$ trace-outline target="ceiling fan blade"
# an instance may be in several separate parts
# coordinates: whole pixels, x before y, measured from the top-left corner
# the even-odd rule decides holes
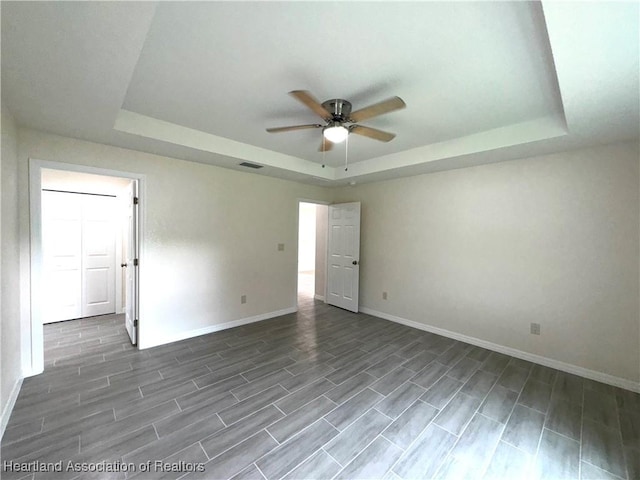
[[[324,152],[329,151],[333,149],[334,143],[330,141],[323,137],[323,138],[320,145],[318,149],[319,152]]]
[[[270,133],[275,133],[291,131],[307,129],[323,127],[319,124],[307,124],[303,125],[291,126],[281,127],[267,128],[266,131]]]
[[[361,135],[380,141],[384,142],[388,142],[392,140],[396,135],[392,133],[379,130],[374,128],[358,125],[354,125],[350,128],[350,132]]]
[[[350,114],[350,120],[353,122],[358,122],[378,116],[387,113],[407,107],[405,103],[401,98],[396,96],[375,104],[356,111]]]
[[[326,110],[313,96],[310,92],[301,90],[290,91],[289,94],[305,105],[315,113],[322,118],[327,121],[331,119],[332,117],[331,113]]]

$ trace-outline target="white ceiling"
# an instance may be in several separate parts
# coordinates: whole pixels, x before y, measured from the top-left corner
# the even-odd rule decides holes
[[[131,184],[132,180],[130,179],[70,171],[49,169],[43,168],[41,178],[41,188],[47,190],[53,190],[80,193],[86,193],[104,195],[114,195],[116,196],[125,194],[125,188]]]
[[[324,185],[362,182],[517,158],[626,139],[638,139],[640,128],[639,3],[603,2],[169,2],[2,2],[2,97],[20,125],[73,137],[237,169],[243,160],[265,165],[259,173]],[[352,101],[355,110],[398,94],[408,107],[361,123],[398,134],[390,144],[351,134],[348,146],[349,171],[344,170],[346,151],[343,144],[326,154],[319,153],[320,130],[268,134],[265,127],[315,123],[320,119],[286,93],[296,89],[310,90],[320,101],[338,97]]]

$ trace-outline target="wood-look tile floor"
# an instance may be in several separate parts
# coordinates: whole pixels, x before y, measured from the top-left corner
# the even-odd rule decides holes
[[[473,478],[640,479],[640,395],[363,314],[353,314],[309,299],[302,304],[298,313],[139,352],[129,344],[121,316],[102,317],[48,325],[45,329],[46,368],[43,374],[25,380],[2,442],[2,462],[60,462],[116,462],[132,463],[137,471],[109,473],[64,472],[28,474],[4,471],[1,478],[177,478],[201,463],[205,472],[189,472],[185,478],[238,479]],[[183,472],[153,472],[155,460],[174,465]],[[142,472],[139,466],[151,462],[152,472]]]

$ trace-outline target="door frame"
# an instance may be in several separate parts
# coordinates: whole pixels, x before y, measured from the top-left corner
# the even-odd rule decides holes
[[[72,164],[29,158],[29,214],[30,236],[30,317],[29,328],[25,336],[29,339],[30,353],[22,358],[30,358],[30,365],[24,365],[24,369],[27,376],[38,374],[44,372],[44,336],[41,311],[43,290],[42,213],[41,207],[42,169],[60,170],[131,179],[138,181],[138,195],[143,199],[138,206],[138,255],[143,266],[144,248],[145,207],[146,201],[145,189],[146,185],[146,176],[142,174],[88,166],[79,164]],[[138,284],[140,283],[141,271],[139,266],[138,273]],[[140,301],[138,288],[138,307]]]
[[[298,263],[299,245],[300,237],[299,239],[300,227],[299,223],[300,221],[300,203],[308,203],[327,206],[331,205],[331,202],[319,200],[302,198],[297,198],[296,203],[296,229],[295,258],[296,259],[295,264],[296,265],[295,272],[295,288],[293,296],[294,300],[293,304],[297,312],[298,309]],[[327,263],[325,259],[325,290],[324,295],[326,303],[327,276]],[[325,248],[325,256],[327,256],[327,251]]]

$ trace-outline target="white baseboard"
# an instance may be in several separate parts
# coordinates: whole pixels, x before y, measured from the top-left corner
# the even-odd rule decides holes
[[[314,299],[321,301],[325,301],[325,296],[317,294],[315,294],[314,297]]]
[[[607,384],[640,393],[640,382],[636,382],[604,373],[588,369],[556,360],[497,344],[484,340],[429,325],[399,317],[365,307],[360,307],[361,312],[397,323],[464,342],[518,358],[590,379]]]
[[[146,340],[143,334],[140,339],[139,346],[140,349],[146,349],[195,337],[248,324],[257,322],[284,315],[297,312],[297,307],[292,307],[245,318],[209,326],[203,328],[192,330],[161,336],[154,336],[152,340]]]
[[[3,409],[2,414],[0,418],[0,440],[2,439],[7,425],[11,414],[14,407],[23,382],[23,378],[19,378],[16,382]]]

